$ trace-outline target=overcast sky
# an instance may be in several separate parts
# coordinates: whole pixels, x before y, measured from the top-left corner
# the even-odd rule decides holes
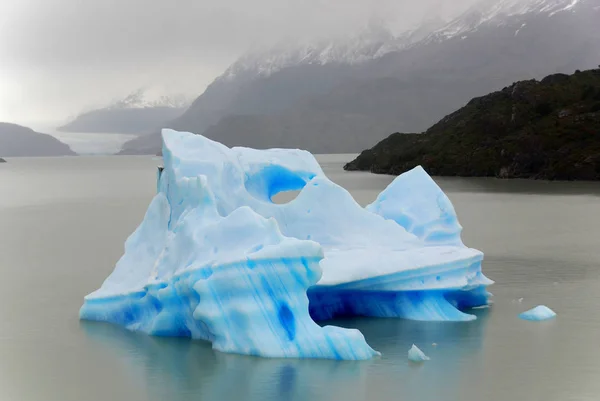
[[[392,28],[399,31],[437,13],[446,18],[462,11],[477,0],[0,0],[0,121],[26,122],[59,121],[93,106],[99,106],[143,86],[149,86],[160,92],[199,95],[209,83],[240,55],[252,48],[259,48],[283,41],[352,34],[375,18],[388,21]]]

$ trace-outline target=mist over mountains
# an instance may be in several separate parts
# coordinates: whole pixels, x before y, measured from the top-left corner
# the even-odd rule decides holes
[[[181,95],[169,96],[163,95],[153,98],[149,96],[144,89],[140,89],[105,107],[91,110],[80,114],[70,122],[58,128],[61,132],[143,134],[149,133],[183,114],[190,102],[186,97]]]
[[[202,134],[230,146],[251,146],[257,148],[281,147],[302,148],[318,153],[358,152],[373,145],[393,132],[421,132],[444,116],[461,107],[473,97],[483,95],[523,79],[540,78],[553,73],[592,68],[600,64],[600,0],[507,0],[498,2],[484,1],[442,27],[439,20],[431,19],[415,30],[396,36],[377,26],[346,40],[291,47],[279,47],[267,52],[246,55],[233,64],[205,90],[181,116],[167,123],[166,127]],[[160,137],[157,129],[154,134],[136,139],[126,144],[122,153],[157,153],[160,149]]]

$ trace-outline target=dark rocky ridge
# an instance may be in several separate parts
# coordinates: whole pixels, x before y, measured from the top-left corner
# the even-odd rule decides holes
[[[472,99],[467,105],[446,117],[421,134],[409,134],[395,133],[368,150],[363,151],[359,157],[345,166],[345,170],[366,170],[377,173],[398,175],[421,164],[431,175],[450,176],[473,176],[511,178],[529,178],[555,180],[600,180],[600,68],[568,75],[564,74],[550,75],[540,81],[532,80],[519,82],[489,95]]]
[[[40,133],[36,132],[29,128],[9,123],[0,123],[0,156],[8,157],[31,156],[66,156],[77,155],[68,146],[50,135]]]

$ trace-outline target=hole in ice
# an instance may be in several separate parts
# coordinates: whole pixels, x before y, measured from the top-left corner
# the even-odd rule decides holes
[[[258,199],[269,202],[280,204],[288,203],[297,197],[300,191],[305,187],[306,183],[315,176],[311,173],[292,171],[284,167],[277,165],[270,165],[263,168],[259,171],[246,177],[245,186],[249,193]]]
[[[276,195],[272,197],[271,201],[276,204],[285,204],[290,202],[296,198],[299,194],[300,193],[299,189],[294,191],[285,191],[277,193]]]

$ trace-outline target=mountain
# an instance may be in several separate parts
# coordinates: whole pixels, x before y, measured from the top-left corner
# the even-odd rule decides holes
[[[161,154],[162,150],[162,141],[159,133],[154,133],[147,135],[141,135],[133,139],[126,142],[123,146],[122,150],[116,154],[123,155],[156,155]]]
[[[148,100],[144,90],[139,90],[112,104],[108,107],[92,110],[81,114],[67,124],[58,128],[59,131],[70,132],[125,133],[134,134],[146,134],[162,127],[165,123],[178,117],[182,114],[189,103],[183,96],[161,96],[154,100]]]
[[[258,148],[277,147],[300,147],[315,152],[357,152],[378,142],[392,131],[421,132],[445,115],[462,106],[470,99],[522,79],[540,78],[548,74],[596,66],[600,57],[600,0],[505,0],[481,2],[441,28],[438,21],[429,21],[415,30],[396,36],[375,27],[353,38],[307,46],[281,47],[268,52],[244,56],[230,67],[197,98],[183,115],[167,124],[171,128],[199,133],[229,145],[246,145]],[[141,144],[155,153],[160,142],[156,134]],[[124,153],[139,151],[139,141],[126,144]]]
[[[570,75],[562,74],[551,75],[539,81],[533,80],[518,82],[501,90],[482,97],[472,99],[466,106],[447,116],[422,134],[394,134],[372,148],[361,153],[359,157],[345,166],[345,170],[368,170],[372,172],[398,175],[421,164],[431,175],[488,176],[507,178],[525,178],[569,180],[600,180],[600,68]]]
[[[36,132],[28,128],[14,124],[6,123],[0,123],[0,156],[7,157],[32,156],[64,156],[77,155],[68,146],[55,138],[49,135]]]
[[[2,158],[0,158],[0,163],[4,163],[7,161]]]

